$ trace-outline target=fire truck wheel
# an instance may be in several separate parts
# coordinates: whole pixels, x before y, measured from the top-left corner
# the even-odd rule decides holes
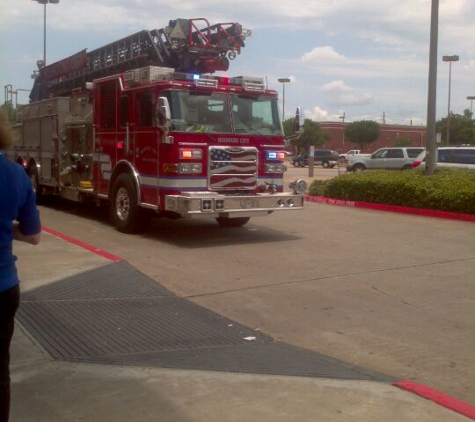
[[[110,209],[112,221],[119,231],[126,233],[134,233],[144,229],[147,221],[146,214],[138,205],[137,194],[134,182],[129,174],[121,174],[116,180],[113,186],[111,200],[111,205]]]
[[[216,220],[220,226],[225,227],[240,227],[246,224],[250,219],[250,217],[239,217],[235,218],[217,217]]]

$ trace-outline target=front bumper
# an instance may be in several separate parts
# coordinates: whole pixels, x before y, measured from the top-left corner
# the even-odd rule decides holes
[[[184,192],[179,195],[170,195],[165,198],[165,210],[171,212],[176,213],[183,217],[249,217],[266,215],[276,211],[303,209],[304,196],[299,194],[287,193],[259,193],[255,195],[223,195],[212,192]]]

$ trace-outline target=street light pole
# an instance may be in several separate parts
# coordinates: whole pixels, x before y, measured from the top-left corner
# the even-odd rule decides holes
[[[458,55],[454,55],[452,56],[443,56],[443,58],[442,58],[444,62],[449,62],[449,72],[448,93],[448,103],[447,124],[447,146],[449,146],[450,136],[450,110],[451,88],[451,70],[452,62],[454,62],[459,61],[459,57]]]
[[[467,96],[467,100],[470,100],[470,110],[472,114],[472,119],[473,117],[473,101],[475,98],[475,96]]]
[[[33,0],[31,1],[35,1],[44,6],[44,16],[43,45],[43,66],[46,66],[46,7],[48,3],[54,4],[58,4],[60,0]]]
[[[431,11],[430,39],[429,62],[428,87],[427,110],[427,137],[426,164],[425,175],[429,176],[433,175],[435,168],[436,138],[436,99],[437,77],[437,60],[438,38],[438,26],[439,4],[439,0],[432,0]]]
[[[285,120],[285,85],[286,83],[290,83],[290,79],[288,78],[280,78],[279,77],[278,82],[283,84],[283,119],[283,123]]]

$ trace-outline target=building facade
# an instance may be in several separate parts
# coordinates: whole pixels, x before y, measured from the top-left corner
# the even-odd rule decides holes
[[[399,138],[407,138],[411,140],[411,144],[406,146],[421,147],[426,147],[427,133],[427,128],[424,126],[410,126],[402,125],[380,124],[380,135],[378,140],[371,144],[364,146],[362,153],[371,153],[380,148],[387,147],[394,147]],[[349,123],[339,122],[319,122],[321,129],[327,132],[331,135],[331,139],[324,144],[320,149],[332,149],[344,153],[352,149],[361,149],[359,145],[353,143],[345,138],[344,131]]]

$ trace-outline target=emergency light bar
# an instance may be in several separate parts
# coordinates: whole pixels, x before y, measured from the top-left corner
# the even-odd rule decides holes
[[[246,90],[253,91],[264,91],[265,87],[263,78],[259,77],[254,77],[241,76],[237,77],[230,78],[230,85],[240,86]]]
[[[175,69],[166,67],[152,66],[147,66],[142,68],[131,70],[124,73],[124,81],[132,84],[135,83],[142,83],[151,82],[168,79],[174,79]]]
[[[205,87],[217,88],[218,85],[223,84],[231,86],[238,86],[247,91],[265,91],[264,79],[260,77],[252,77],[242,76],[230,78],[210,75],[199,75],[181,72],[176,72],[173,68],[154,66],[147,66],[142,68],[131,70],[124,73],[124,82],[131,85],[141,83],[149,83],[164,80],[178,80],[194,82],[196,86]]]
[[[196,86],[203,86],[216,88],[218,84],[218,80],[214,79],[204,78],[198,78],[200,79],[196,79]]]

